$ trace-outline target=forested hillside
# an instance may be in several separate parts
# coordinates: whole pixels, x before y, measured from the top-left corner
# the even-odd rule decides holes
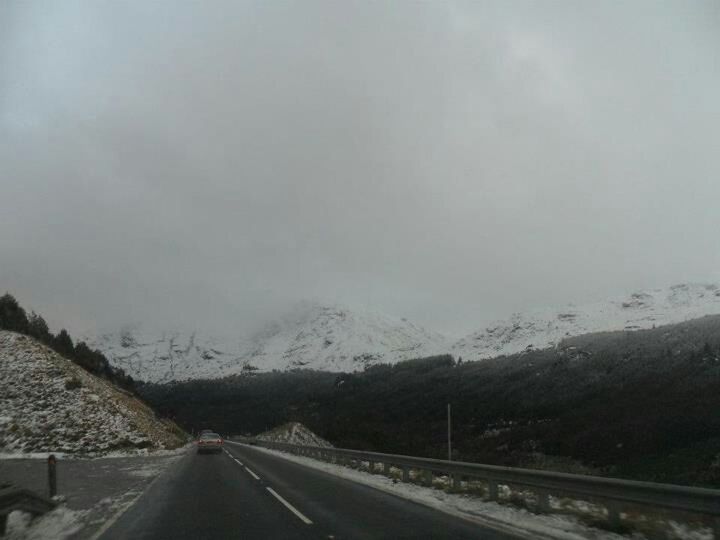
[[[226,434],[254,434],[288,421],[299,421],[336,446],[436,457],[446,456],[446,403],[453,404],[454,459],[518,466],[536,467],[720,487],[720,316],[710,316],[684,323],[640,331],[593,334],[565,340],[558,347],[477,362],[457,363],[450,355],[372,367],[361,373],[344,374],[301,371],[229,377],[222,380],[140,386],[139,392],[158,409],[191,430],[210,426]]]
[[[7,330],[31,336],[64,357],[69,359],[91,373],[108,380],[119,386],[128,390],[134,391],[134,380],[121,369],[111,366],[106,357],[99,350],[89,347],[83,340],[74,344],[73,340],[66,330],[62,329],[56,334],[52,333],[43,317],[33,312],[28,316],[26,312],[12,295],[7,293],[0,297],[0,330]]]

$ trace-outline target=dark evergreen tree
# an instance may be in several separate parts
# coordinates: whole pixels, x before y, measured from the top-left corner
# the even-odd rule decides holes
[[[22,333],[27,333],[28,329],[28,322],[25,310],[21,307],[13,296],[7,293],[0,298],[0,328]]]
[[[43,317],[32,311],[28,321],[28,334],[46,344],[51,344],[52,340],[52,336],[50,332],[47,324]]]
[[[73,357],[74,350],[74,346],[71,338],[66,330],[62,329],[54,339],[53,342],[53,348],[59,353],[69,358]]]

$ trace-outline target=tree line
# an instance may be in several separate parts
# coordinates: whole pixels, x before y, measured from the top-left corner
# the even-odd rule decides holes
[[[53,334],[42,316],[33,312],[28,315],[25,310],[11,294],[7,293],[0,297],[0,329],[12,331],[31,336],[89,372],[105,379],[129,391],[134,392],[135,383],[132,377],[128,375],[121,369],[113,367],[101,351],[90,348],[83,340],[75,343],[69,334],[65,329],[61,329],[57,334]]]

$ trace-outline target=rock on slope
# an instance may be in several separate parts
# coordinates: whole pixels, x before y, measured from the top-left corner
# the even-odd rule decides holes
[[[548,309],[513,315],[510,319],[497,322],[457,342],[451,350],[454,355],[470,361],[517,353],[532,348],[539,349],[557,345],[564,338],[593,332],[646,329],[667,324],[677,323],[707,315],[720,313],[720,287],[713,284],[681,284],[669,288],[643,291],[609,301],[580,306],[569,306],[558,310]]]
[[[0,330],[0,452],[18,453],[27,452],[102,453],[142,448],[159,449],[175,448],[183,444],[182,433],[172,424],[158,420],[151,409],[126,392],[91,374],[28,336]]]
[[[304,446],[311,446],[329,448],[333,448],[332,444],[318,436],[302,424],[297,422],[290,422],[256,436],[257,439],[265,441],[293,444]]]
[[[450,347],[444,337],[426,330],[403,319],[396,319],[373,313],[354,312],[344,308],[305,304],[244,341],[213,339],[198,333],[164,332],[153,333],[139,328],[125,328],[121,332],[105,334],[96,339],[88,339],[88,343],[102,351],[113,365],[121,368],[135,379],[158,383],[203,378],[216,378],[256,370],[266,371],[300,368],[334,371],[354,371],[379,362],[393,363],[398,361],[447,352]]]

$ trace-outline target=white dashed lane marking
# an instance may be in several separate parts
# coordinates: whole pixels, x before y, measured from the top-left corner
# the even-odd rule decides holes
[[[288,509],[307,525],[311,525],[314,523],[286,500],[271,488],[266,486],[267,490]],[[256,480],[260,480],[259,476],[255,474],[252,470],[242,464],[236,457],[226,450],[223,451],[238,464],[244,467],[247,472]]]
[[[265,488],[279,501],[294,514],[302,521],[307,525],[311,525],[313,522],[293,506],[270,487]]]

